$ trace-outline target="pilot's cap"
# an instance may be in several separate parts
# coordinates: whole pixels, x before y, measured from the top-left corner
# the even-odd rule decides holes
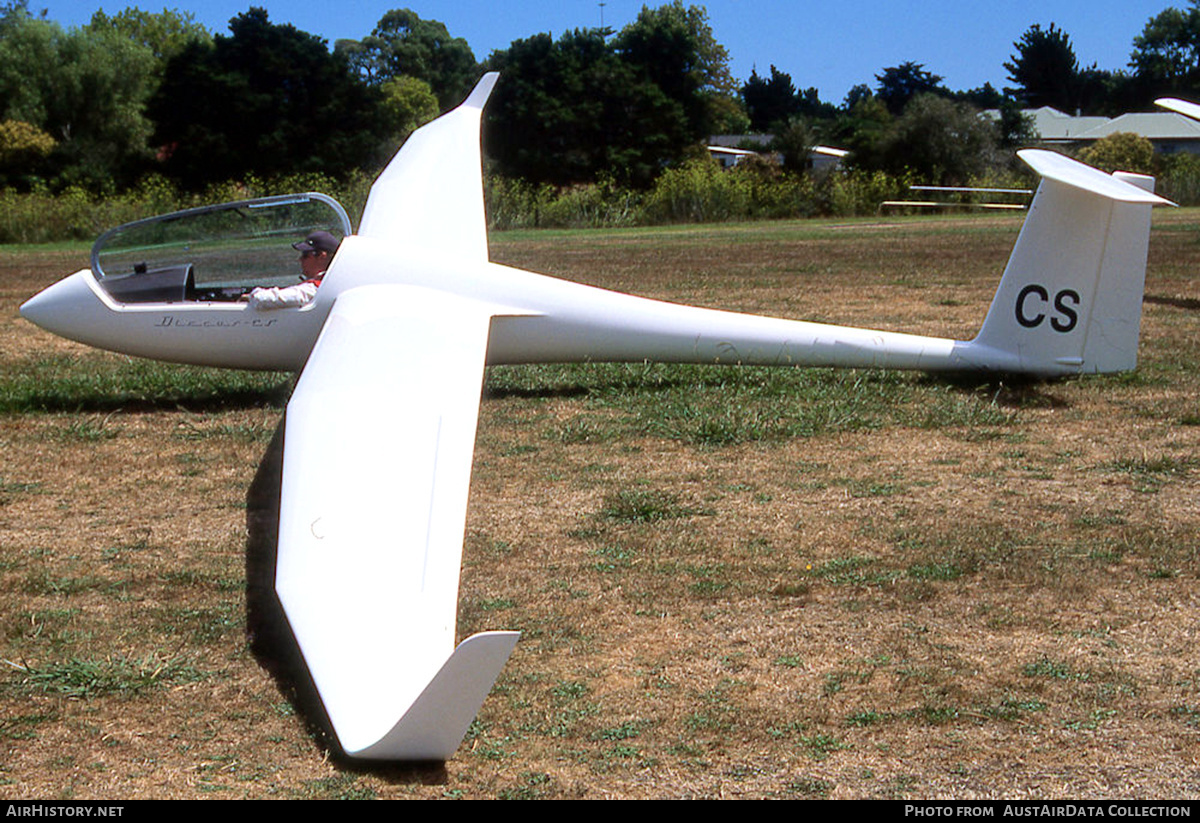
[[[313,231],[304,240],[293,244],[293,248],[302,252],[325,251],[332,255],[337,251],[340,242],[328,231]]]

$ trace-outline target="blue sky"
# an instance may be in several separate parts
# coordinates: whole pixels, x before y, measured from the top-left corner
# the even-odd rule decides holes
[[[1031,25],[1055,23],[1069,34],[1080,63],[1110,70],[1126,68],[1134,39],[1152,16],[1173,5],[1186,6],[1185,0],[1017,0],[987,4],[950,0],[871,0],[807,3],[790,0],[712,0],[693,4],[706,6],[716,38],[729,50],[733,74],[740,82],[755,68],[764,75],[772,64],[791,75],[798,88],[817,87],[823,100],[838,104],[855,83],[875,84],[874,76],[883,68],[909,61],[921,63],[954,90],[973,89],[989,81],[999,89],[1008,83],[1003,64],[1013,53],[1012,45]],[[240,0],[163,0],[139,5],[154,12],[165,6],[191,12],[197,20],[216,32],[226,32],[228,19],[254,5],[266,8],[273,22],[290,24],[329,40],[365,37],[388,8],[410,7],[422,18],[443,21],[452,35],[467,39],[478,60],[518,39],[546,31],[557,37],[564,31],[603,24],[618,29],[633,20],[643,5],[658,6],[667,0],[606,0],[603,6],[594,0],[544,0],[535,3],[506,0],[386,0],[379,2]],[[98,7],[112,14],[134,3],[85,0],[29,0],[32,11],[47,10],[50,18],[66,26],[85,24]]]

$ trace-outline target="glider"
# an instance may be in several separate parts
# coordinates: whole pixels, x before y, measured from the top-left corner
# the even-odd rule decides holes
[[[1151,210],[1159,202],[1148,177],[1106,174],[1045,150],[1020,153],[1043,178],[978,337],[963,341],[760,317],[656,301],[559,280],[489,262],[480,165],[480,117],[497,75],[488,74],[461,106],[415,132],[375,182],[357,235],[336,205],[319,194],[249,201],[126,224],[97,240],[91,266],[47,288],[20,307],[23,317],[66,338],[128,354],[203,365],[302,372],[286,410],[276,590],[342,748],[352,757],[398,760],[445,760],[452,756],[518,639],[515,632],[481,632],[454,646],[459,574],[475,433],[484,368],[489,364],[588,361],[655,361],[998,372],[1053,376],[1125,370],[1135,367]],[[181,236],[197,220],[237,231],[267,212],[323,207],[345,237],[312,304],[264,312],[222,298],[251,264],[213,233],[208,247]],[[290,253],[290,237],[263,230],[252,241]],[[214,277],[213,266],[228,268],[228,278]]]
[[[1177,98],[1160,98],[1153,101],[1159,106],[1186,116],[1190,118],[1200,120],[1200,105],[1192,102]]]

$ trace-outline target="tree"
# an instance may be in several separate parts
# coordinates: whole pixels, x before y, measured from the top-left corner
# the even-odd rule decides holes
[[[417,78],[401,75],[385,81],[379,86],[383,96],[382,105],[389,119],[389,126],[392,131],[392,142],[399,146],[414,131],[422,125],[435,119],[441,113],[438,101],[427,83]]]
[[[994,88],[990,82],[985,82],[984,86],[958,93],[954,97],[962,102],[966,102],[981,109],[996,109],[1008,102],[1012,102],[1012,98],[1005,95]]]
[[[844,100],[842,107],[845,111],[850,111],[860,102],[870,98],[874,97],[874,93],[867,84],[857,84],[849,90]]]
[[[1005,90],[1027,108],[1050,106],[1069,113],[1098,113],[1112,110],[1115,79],[1113,73],[1098,69],[1095,64],[1081,69],[1067,34],[1052,23],[1046,31],[1038,25],[1031,26],[1013,46],[1016,51],[1004,65],[1016,87]]]
[[[712,133],[715,120],[713,97],[720,95],[731,97],[736,96],[736,85],[730,72],[728,52],[716,39],[708,22],[707,11],[701,6],[684,6],[681,0],[675,0],[671,4],[652,9],[644,6],[636,19],[619,32],[611,45],[638,81],[657,90],[673,106],[679,106],[683,120],[679,127],[684,143]],[[664,131],[674,129],[676,125],[663,122],[656,127]],[[659,106],[664,112],[669,106]]]
[[[811,151],[818,141],[813,126],[804,118],[798,116],[780,124],[771,147],[781,155],[783,168],[792,172],[801,172],[812,168]]]
[[[745,134],[751,130],[751,122],[741,101],[728,95],[715,93],[710,96],[710,108],[714,121],[711,129],[714,134]]]
[[[923,182],[938,184],[964,185],[998,161],[998,133],[993,122],[979,116],[979,112],[971,106],[926,92],[913,98],[884,140],[881,152],[884,170],[897,175],[908,169]]]
[[[501,173],[535,182],[562,184],[590,181],[607,172],[631,178],[639,176],[645,152],[653,152],[655,141],[641,142],[638,135],[645,122],[639,113],[661,102],[629,70],[606,43],[603,34],[595,30],[579,30],[564,33],[557,41],[546,33],[515,41],[506,50],[494,52],[488,66],[503,75],[489,104],[485,144]]]
[[[103,187],[135,176],[149,156],[146,142],[152,127],[143,110],[155,84],[155,57],[149,48],[111,30],[73,29],[65,32],[58,24],[28,14],[22,5],[9,5],[0,18],[0,118],[25,122],[50,135],[57,143],[48,165],[61,182]]]
[[[1004,65],[1009,74],[1009,79],[1017,86],[1009,92],[1016,95],[1026,107],[1035,108],[1049,106],[1067,112],[1074,112],[1079,103],[1078,92],[1079,65],[1068,35],[1051,22],[1049,29],[1044,30],[1037,24],[1031,26],[1013,46],[1016,51]]]
[[[760,78],[753,69],[750,77],[742,87],[742,94],[751,123],[751,127],[755,132],[762,133],[772,131],[776,124],[785,122],[791,117],[798,113],[795,87],[789,74],[779,71],[775,65],[770,65],[770,80]]]
[[[610,40],[602,30],[575,30],[555,40],[547,33],[520,40],[489,57],[488,66],[504,75],[488,108],[486,144],[500,171],[506,175],[561,185],[593,181],[604,175],[635,185],[647,185],[668,164],[676,161],[736,111],[725,51],[715,41],[703,10],[676,2],[655,10],[644,8],[637,19]]]
[[[844,109],[833,122],[827,138],[835,145],[848,149],[851,153],[848,162],[855,167],[876,170],[883,167],[882,147],[896,120],[889,112],[881,99],[867,91]]]
[[[201,24],[196,22],[193,13],[165,9],[160,13],[146,12],[131,6],[111,17],[101,10],[95,12],[88,26],[93,32],[113,31],[150,49],[163,68],[170,59],[178,54],[193,41],[211,42],[212,34]]]
[[[1200,0],[1192,0],[1188,9],[1167,8],[1149,21],[1133,42],[1134,50],[1131,55],[1130,64],[1147,98],[1160,94],[1193,95],[1200,90]]]
[[[831,104],[821,101],[819,97],[819,90],[813,86],[797,93],[796,102],[797,111],[803,116],[817,118],[832,118],[836,113],[836,107]]]
[[[443,22],[422,19],[408,8],[390,10],[384,14],[370,35],[361,41],[339,40],[335,45],[335,52],[342,56],[363,79],[372,84],[382,83],[391,78],[406,76],[424,81],[434,92],[443,111],[462,101],[478,79],[479,65],[465,39],[451,37]]]
[[[1000,148],[1014,149],[1034,143],[1038,138],[1033,117],[1022,110],[1017,102],[1010,99],[1004,99],[998,107],[999,117],[996,123]]]
[[[898,115],[903,111],[910,100],[920,94],[932,93],[946,95],[947,91],[940,85],[943,78],[924,70],[923,65],[908,61],[896,67],[885,68],[881,74],[875,75],[878,82],[876,94],[884,103],[891,114]]]
[[[288,25],[271,25],[264,9],[253,8],[230,21],[228,36],[216,36],[211,43],[194,41],[168,63],[164,81],[148,107],[157,126],[156,141],[165,147],[167,172],[192,188],[254,172],[266,176],[312,170],[337,175],[378,161],[389,130],[378,91],[358,81],[344,60],[329,53],[324,40]]]

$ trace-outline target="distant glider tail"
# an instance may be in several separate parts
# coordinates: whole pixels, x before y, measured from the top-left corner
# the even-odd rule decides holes
[[[1043,176],[982,329],[971,345],[976,357],[1008,364],[1006,370],[1052,375],[1112,372],[1135,368],[1136,361],[1152,205],[1170,202],[1152,193],[1154,178],[1122,173],[1109,175],[1061,155],[1043,150],[1025,150],[1018,154]]]

